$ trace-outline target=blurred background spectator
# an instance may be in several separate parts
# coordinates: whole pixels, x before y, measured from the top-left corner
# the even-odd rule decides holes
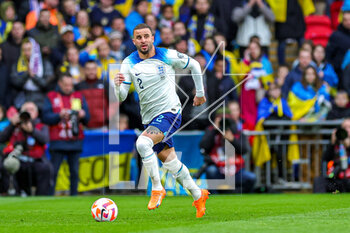
[[[339,82],[338,76],[335,72],[332,65],[331,64],[326,62],[325,57],[326,53],[325,52],[325,48],[321,45],[316,45],[313,49],[313,54],[312,52],[313,57],[313,61],[314,61],[317,68],[318,74],[321,79],[324,82],[330,87],[330,93],[333,97],[334,96],[336,95],[338,84],[338,80]]]
[[[348,93],[343,90],[339,90],[336,95],[334,99],[334,103],[332,105],[332,109],[328,112],[327,117],[328,120],[331,120],[348,118],[350,117],[349,98]]]
[[[0,84],[1,82],[0,91],[0,104],[1,106],[5,106],[6,104],[7,95],[10,95],[10,92],[8,91],[10,87],[9,82],[9,78],[7,66],[3,60],[3,53],[1,47],[0,48]]]
[[[58,87],[56,91],[52,91],[48,93],[43,110],[43,122],[49,125],[50,133],[50,144],[49,149],[51,157],[51,162],[53,166],[53,185],[50,190],[51,194],[55,194],[55,188],[58,171],[63,160],[66,156],[69,165],[70,177],[70,195],[77,195],[78,182],[79,176],[79,158],[83,148],[83,137],[84,139],[83,124],[86,126],[90,118],[88,107],[84,97],[80,92],[74,91],[73,78],[66,74],[60,77],[58,81]]]
[[[240,117],[239,107],[236,112],[232,112],[229,119],[222,119],[218,116],[215,120],[217,127],[224,132],[224,135],[211,125],[206,130],[204,135],[200,143],[201,153],[205,156],[206,166],[205,172],[207,179],[224,179],[225,177],[225,166],[229,167],[234,165],[236,192],[240,193],[241,192],[247,193],[252,192],[255,186],[256,178],[255,174],[244,169],[244,162],[243,155],[248,152],[249,148],[250,148],[248,140],[242,133],[242,121]],[[234,146],[235,150],[234,160],[228,166],[225,161],[225,142],[226,140]]]
[[[174,49],[174,47],[175,39],[174,34],[172,29],[167,27],[164,27],[160,29],[160,35],[161,43],[157,46],[170,49]]]
[[[166,4],[162,6],[161,11],[161,15],[159,17],[159,27],[167,27],[172,28],[175,21],[174,17],[173,6],[169,4]],[[148,23],[146,22],[145,22],[146,24]]]
[[[212,36],[214,32],[214,21],[215,19],[213,14],[209,12],[210,6],[209,1],[207,0],[198,0],[196,1],[195,2],[195,12],[192,16],[187,26],[190,33],[191,37],[195,39],[200,43],[206,38]]]
[[[232,19],[238,25],[237,40],[236,38],[237,43],[240,47],[240,54],[242,58],[244,53],[244,52],[248,45],[252,36],[256,36],[260,38],[260,43],[264,52],[264,53],[268,55],[268,48],[271,42],[271,32],[269,27],[271,23],[273,23],[275,18],[273,12],[269,8],[268,4],[262,0],[249,0],[248,2],[242,3],[244,5],[237,7],[235,7],[232,13]]]
[[[80,46],[84,46],[89,36],[90,24],[88,13],[84,10],[77,11],[75,23],[71,25],[75,25],[73,29],[74,35],[74,41]]]
[[[24,102],[29,101],[35,102],[40,109],[44,108],[43,107],[45,94],[47,85],[49,81],[53,79],[54,73],[53,68],[51,64],[47,59],[42,57],[40,51],[40,47],[37,42],[33,39],[29,38],[30,39],[23,40],[21,54],[16,63],[12,65],[11,74],[11,82],[13,86],[18,90],[17,94],[14,100],[14,105],[18,108],[23,105]]]
[[[63,0],[62,3],[62,12],[63,18],[66,24],[73,25],[76,23],[76,19],[77,9],[76,1],[72,0]]]
[[[160,44],[161,42],[160,32],[159,29],[158,25],[158,21],[155,15],[148,13],[145,17],[145,23],[150,26],[153,32],[154,36],[154,45],[156,46]],[[160,27],[162,27],[161,25]],[[172,28],[172,25],[171,26]]]
[[[98,67],[96,61],[89,61],[85,63],[84,71],[85,75],[85,80],[76,85],[75,90],[80,91],[83,95],[89,107],[90,119],[87,125],[88,128],[101,128],[108,125],[108,105],[109,97],[108,99],[109,87],[109,82],[105,79],[98,79]]]
[[[327,172],[325,176],[321,177],[317,177],[315,180],[314,191],[319,193],[340,191],[341,192],[350,192],[350,170],[348,160],[350,152],[350,119],[346,118],[340,127],[334,130],[332,134],[330,143],[327,148],[323,155],[323,159],[327,164]]]
[[[32,29],[36,26],[40,16],[39,16],[38,12],[40,12],[45,9],[45,10],[49,11],[49,24],[56,26],[59,28],[63,25],[65,24],[64,21],[62,14],[58,11],[59,0],[44,0],[41,2],[38,1],[36,2],[33,1],[33,6],[31,6],[31,11],[27,14],[25,22],[26,30],[28,31]],[[46,16],[45,19],[47,18]]]
[[[264,54],[259,42],[251,41],[249,45],[245,52],[243,63],[243,69],[247,76],[248,80],[243,84],[240,97],[243,104],[241,107],[242,114],[249,123],[254,125],[257,118],[257,103],[262,99],[267,88],[269,84],[273,82],[273,78],[272,73],[273,73],[272,66],[268,59]]]
[[[289,71],[289,67],[286,65],[280,65],[277,70],[277,75],[275,79],[276,82],[278,86],[282,87],[284,85],[287,74],[288,76]]]
[[[23,23],[19,21],[14,21],[13,24],[11,32],[9,35],[8,39],[1,44],[1,46],[3,53],[3,59],[6,64],[9,68],[16,62],[20,54],[22,41],[24,37],[26,31],[25,31]]]
[[[73,78],[74,84],[77,84],[84,80],[85,80],[85,75],[83,71],[83,67],[81,65],[79,61],[79,52],[77,48],[75,47],[71,47],[66,50],[66,53],[63,62],[59,69],[58,74],[64,73],[68,72]]]
[[[126,56],[127,52],[127,48],[126,47],[123,43],[123,36],[121,32],[117,31],[114,31],[109,34],[110,56],[114,59],[116,63],[121,63]]]
[[[307,67],[311,64],[312,60],[312,56],[310,51],[303,49],[302,48],[299,52],[298,58],[299,62],[298,65],[289,72],[285,79],[284,83],[282,87],[282,97],[287,98],[289,92],[294,83],[301,81],[302,75],[306,68]]]
[[[281,87],[276,83],[269,83],[269,87],[264,98],[260,102],[258,106],[257,122],[264,120],[292,120],[292,113],[288,105],[287,100],[282,97]],[[283,174],[283,150],[282,146],[274,146],[270,148],[271,150],[271,154],[276,158],[273,160],[277,161],[277,170],[278,178],[277,182],[286,182],[282,180]],[[282,140],[288,140],[288,136],[284,135],[277,136],[275,135],[271,135],[269,140],[275,140],[278,136]],[[263,130],[271,130],[277,128],[277,126],[265,126]]]
[[[114,7],[114,1],[112,0],[100,0],[98,5],[95,6],[92,10],[89,16],[90,17],[90,21],[93,25],[93,23],[98,23],[102,25],[104,27],[110,26],[111,22],[113,18],[122,17],[119,11],[115,10]]]
[[[126,30],[128,31],[129,35],[133,35],[133,30],[135,26],[141,23],[144,23],[144,18],[147,14],[148,8],[148,4],[147,0],[136,0],[138,1],[134,1],[135,5],[135,9],[127,16],[125,20]]]
[[[204,87],[206,91],[207,102],[202,105],[198,107],[193,106],[190,101],[194,98],[195,94],[195,87],[193,79],[190,74],[181,76],[178,84],[178,88],[177,93],[179,97],[183,107],[182,114],[182,119],[183,125],[188,124],[185,128],[185,130],[204,130],[209,124],[208,118],[208,114],[210,110],[203,114],[199,114],[209,106],[217,99],[216,96],[218,92],[218,83],[212,76],[208,79],[208,72],[205,72],[203,76]],[[205,69],[206,63],[205,59],[202,54],[196,54],[194,58],[198,61],[203,71]],[[191,124],[188,122],[192,120]]]
[[[343,12],[343,19],[341,23],[338,27],[332,34],[327,45],[326,55],[327,59],[333,66],[338,75],[342,75],[341,65],[343,61],[344,57],[346,53],[350,47],[350,8],[345,10],[348,10]],[[341,81],[339,86],[341,89],[343,84]],[[339,41],[343,41],[340,44]]]
[[[132,34],[128,34],[130,33],[126,30],[126,27],[125,22],[123,18],[116,18],[114,19],[113,19],[111,27],[112,31],[119,31],[123,36],[123,45],[125,46],[126,50],[126,56],[128,56],[132,51],[136,50],[136,48],[133,44],[131,38]]]
[[[285,64],[285,55],[286,45],[296,40],[300,48],[304,36],[305,28],[305,22],[304,17],[314,12],[314,6],[311,0],[297,1],[299,0],[288,0],[286,1],[281,1],[280,4],[275,3],[274,11],[276,20],[275,27],[275,37],[278,41],[278,62],[280,65]]]
[[[40,45],[43,56],[48,56],[51,54],[51,50],[56,47],[59,39],[59,35],[57,26],[52,25],[50,22],[50,11],[46,9],[44,9],[40,11],[40,12],[38,21],[35,27],[29,31],[28,30],[28,34],[31,38],[32,36],[36,41]]]
[[[301,81],[295,82],[292,87],[288,97],[288,103],[291,109],[293,115],[293,119],[297,120],[301,119],[306,121],[307,120],[311,120],[315,118],[318,120],[325,119],[326,116],[331,107],[330,104],[330,93],[329,95],[330,87],[323,83],[319,77],[316,70],[313,66],[308,66],[304,71]]]
[[[10,167],[2,166],[1,177],[2,189],[0,193],[7,192],[9,187],[9,175],[14,172],[16,184],[16,193],[24,195],[32,195],[32,186],[36,187],[35,195],[48,195],[52,178],[52,165],[47,159],[45,153],[45,147],[48,142],[49,136],[48,127],[40,122],[38,109],[34,102],[26,102],[21,106],[20,113],[16,113],[9,119],[12,123],[0,132],[0,144],[9,141],[9,143],[5,149],[8,154],[7,160],[11,157],[11,153],[15,154],[20,163],[18,171],[10,171]]]
[[[64,56],[69,48],[76,47],[80,47],[74,41],[73,27],[71,25],[67,25],[62,27],[60,33],[60,37],[57,45],[54,49],[53,47],[50,57],[50,59],[53,65],[56,67],[62,63],[64,59]]]
[[[16,20],[16,16],[13,2],[2,2],[0,6],[0,14],[1,18],[0,20],[2,29],[0,33],[0,43],[5,42],[11,30],[13,25],[12,23]]]

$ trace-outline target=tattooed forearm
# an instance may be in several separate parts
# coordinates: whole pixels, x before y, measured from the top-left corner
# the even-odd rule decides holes
[[[162,133],[158,128],[153,126],[149,126],[146,130],[147,133],[150,134],[162,134]]]

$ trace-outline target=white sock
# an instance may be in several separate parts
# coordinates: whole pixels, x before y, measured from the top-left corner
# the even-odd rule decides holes
[[[198,200],[201,196],[201,189],[196,185],[191,176],[187,167],[176,158],[172,160],[167,162],[163,163],[163,165],[174,177],[182,186],[190,191],[194,200]]]
[[[153,148],[153,142],[151,138],[144,136],[140,135],[142,136],[139,136],[136,142],[136,147],[142,159],[143,164],[145,167],[147,174],[150,176],[152,184],[152,190],[162,190],[163,188],[160,181],[159,167],[158,160],[152,148]]]

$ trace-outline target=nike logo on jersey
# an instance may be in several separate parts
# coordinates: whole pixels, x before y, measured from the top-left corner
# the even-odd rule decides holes
[[[138,76],[142,73],[135,73],[135,76]]]

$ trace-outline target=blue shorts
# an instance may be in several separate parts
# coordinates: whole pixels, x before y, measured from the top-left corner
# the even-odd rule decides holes
[[[174,143],[173,140],[172,135],[176,130],[180,128],[181,124],[181,120],[182,118],[180,113],[175,114],[170,112],[166,112],[159,115],[152,119],[152,121],[148,124],[143,126],[145,130],[148,126],[153,126],[159,129],[164,135],[166,140],[154,145],[153,150],[158,153],[162,151],[165,148],[166,144],[169,148],[174,147]]]

